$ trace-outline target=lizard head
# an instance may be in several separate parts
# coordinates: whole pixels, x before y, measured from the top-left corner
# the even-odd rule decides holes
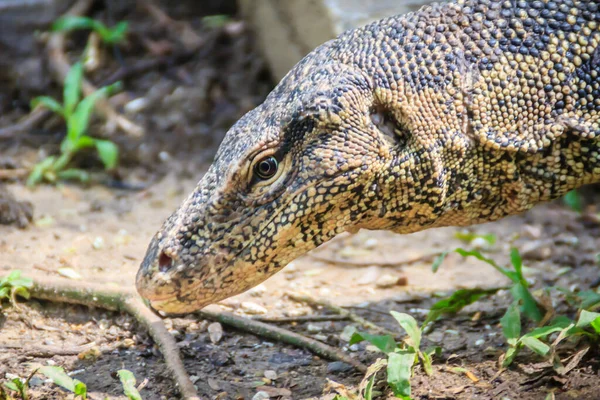
[[[278,86],[262,105],[248,113],[228,131],[211,166],[194,191],[168,219],[152,240],[137,276],[137,289],[156,309],[172,313],[187,313],[242,292],[262,282],[294,259],[344,231],[357,229],[369,210],[369,195],[375,196],[373,179],[390,156],[389,145],[376,125],[382,121],[375,105],[372,85],[369,79],[358,69],[338,63],[324,64],[314,67],[305,62],[298,65]]]

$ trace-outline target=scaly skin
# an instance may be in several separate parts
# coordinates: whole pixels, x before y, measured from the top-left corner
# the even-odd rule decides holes
[[[599,2],[466,0],[450,4],[428,6],[415,13],[386,19],[341,35],[307,55],[280,83],[263,104],[243,117],[227,134],[212,165],[195,190],[153,238],[137,277],[137,289],[157,309],[175,313],[189,312],[244,291],[269,277],[294,259],[340,233],[360,229],[384,229],[402,233],[449,225],[463,226],[494,220],[529,209],[536,203],[554,199],[579,186],[600,180],[600,49],[600,11]],[[269,179],[269,165],[269,155],[278,161],[277,173]]]

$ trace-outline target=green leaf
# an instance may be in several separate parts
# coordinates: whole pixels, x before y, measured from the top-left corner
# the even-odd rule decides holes
[[[510,255],[511,264],[517,273],[520,279],[524,279],[522,273],[522,258],[517,248],[511,248]]]
[[[96,22],[92,18],[79,16],[65,16],[57,19],[52,25],[51,30],[56,32],[61,31],[68,31],[84,29],[92,29],[96,26]]]
[[[415,361],[416,352],[407,350],[402,350],[397,352],[389,354],[387,370],[387,381],[395,396],[402,399],[410,400],[411,392],[411,386],[410,381],[412,374],[412,367]]]
[[[511,287],[511,292],[515,300],[521,303],[521,311],[531,320],[535,322],[539,322],[543,318],[542,314],[539,309],[536,301],[531,294],[526,286],[519,282]]]
[[[432,264],[432,272],[435,273],[436,273],[448,254],[450,253],[448,252],[443,252],[437,256],[434,260]]]
[[[17,381],[19,382],[21,381],[17,378],[16,378],[11,381],[6,382],[5,381],[4,386],[10,390],[17,392],[20,392],[20,387],[17,383]]]
[[[391,314],[406,332],[410,338],[411,344],[417,351],[420,347],[421,337],[421,331],[415,319],[411,316],[407,314],[403,313],[399,313],[394,311],[390,311]]]
[[[8,287],[0,287],[0,300],[7,298],[8,298],[10,292]]]
[[[74,391],[75,395],[80,396],[85,400],[87,397],[87,387],[83,382],[76,380],[74,380],[75,384]]]
[[[567,317],[566,320],[561,319],[557,321],[557,320],[553,321],[550,325],[536,328],[531,331],[522,337],[545,338],[552,333],[559,332],[561,331],[572,323]]]
[[[101,33],[99,32],[104,42],[110,44],[116,44],[122,42],[125,38],[128,28],[128,22],[124,21],[121,21],[111,28],[107,28],[104,32]]]
[[[39,369],[39,372],[46,376],[46,377],[50,379],[56,384],[71,392],[75,392],[75,380],[68,376],[62,367],[52,366],[44,366]]]
[[[124,393],[130,400],[143,400],[139,392],[135,387],[136,383],[135,377],[133,373],[124,369],[122,369],[117,372],[123,387]]]
[[[64,109],[62,105],[58,101],[51,97],[47,96],[40,96],[35,98],[31,102],[31,109],[35,108],[40,105],[64,117]]]
[[[442,314],[453,314],[459,311],[466,306],[472,304],[482,297],[494,294],[502,288],[485,289],[477,288],[471,289],[460,289],[456,291],[449,297],[441,300],[433,304],[423,324],[424,327],[430,322],[437,320]]]
[[[525,336],[521,339],[521,343],[539,355],[543,356],[547,356],[550,351],[550,346],[549,346],[538,339],[534,337],[530,336]]]
[[[518,306],[515,301],[507,310],[505,314],[500,321],[502,327],[503,333],[508,343],[511,347],[515,347],[519,338],[521,330],[521,325],[520,314]]]
[[[586,328],[591,325],[594,321],[599,319],[600,317],[600,313],[592,312],[585,310],[581,310],[579,317],[576,324],[576,327],[581,328]]]
[[[594,291],[582,291],[577,293],[577,298],[581,300],[580,308],[588,310],[597,308],[600,304],[600,294]]]
[[[115,143],[107,140],[101,140],[95,139],[94,143],[98,152],[98,154],[104,165],[107,170],[113,169],[116,165],[118,160],[119,150]]]
[[[227,15],[221,14],[217,14],[219,15],[214,15],[206,16],[202,18],[202,23],[209,28],[219,28],[223,26],[231,20],[231,18]]]
[[[82,100],[77,106],[73,114],[67,121],[67,136],[72,143],[77,143],[77,140],[87,131],[90,117],[96,103],[100,98],[107,97],[111,95],[122,87],[121,81],[116,83],[99,89]]]
[[[580,196],[577,190],[575,190],[568,192],[563,198],[563,202],[572,210],[576,212],[582,212],[583,208],[582,201]]]
[[[64,116],[68,122],[79,101],[81,93],[81,87],[83,76],[83,65],[81,62],[77,62],[70,69],[65,79],[63,92],[64,112]]]
[[[596,318],[592,321],[590,323],[591,326],[597,334],[600,334],[600,317],[598,318]]]
[[[367,333],[359,332],[355,332],[351,337],[349,344],[352,345],[360,342],[365,340],[375,346],[380,350],[386,354],[394,351],[396,347],[396,343],[393,337],[389,335],[372,335]]]

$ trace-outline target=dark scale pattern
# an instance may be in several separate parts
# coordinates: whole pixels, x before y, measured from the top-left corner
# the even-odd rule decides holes
[[[152,242],[138,275],[138,289],[155,307],[170,312],[189,312],[243,291],[264,280],[297,257],[342,232],[360,229],[386,229],[404,233],[445,225],[465,225],[495,220],[560,196],[578,186],[600,180],[600,27],[600,8],[597,1],[520,1],[460,0],[455,3],[427,6],[418,12],[390,18],[348,32],[314,50],[287,75],[261,106],[247,114],[229,130],[211,167],[194,192],[165,223]],[[255,175],[257,162],[276,159],[277,171],[265,177]]]

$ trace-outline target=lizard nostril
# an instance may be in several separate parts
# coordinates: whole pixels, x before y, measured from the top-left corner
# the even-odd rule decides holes
[[[174,261],[173,263],[173,259],[163,252],[161,252],[161,253],[158,260],[158,267],[160,272],[166,272],[173,267]]]

